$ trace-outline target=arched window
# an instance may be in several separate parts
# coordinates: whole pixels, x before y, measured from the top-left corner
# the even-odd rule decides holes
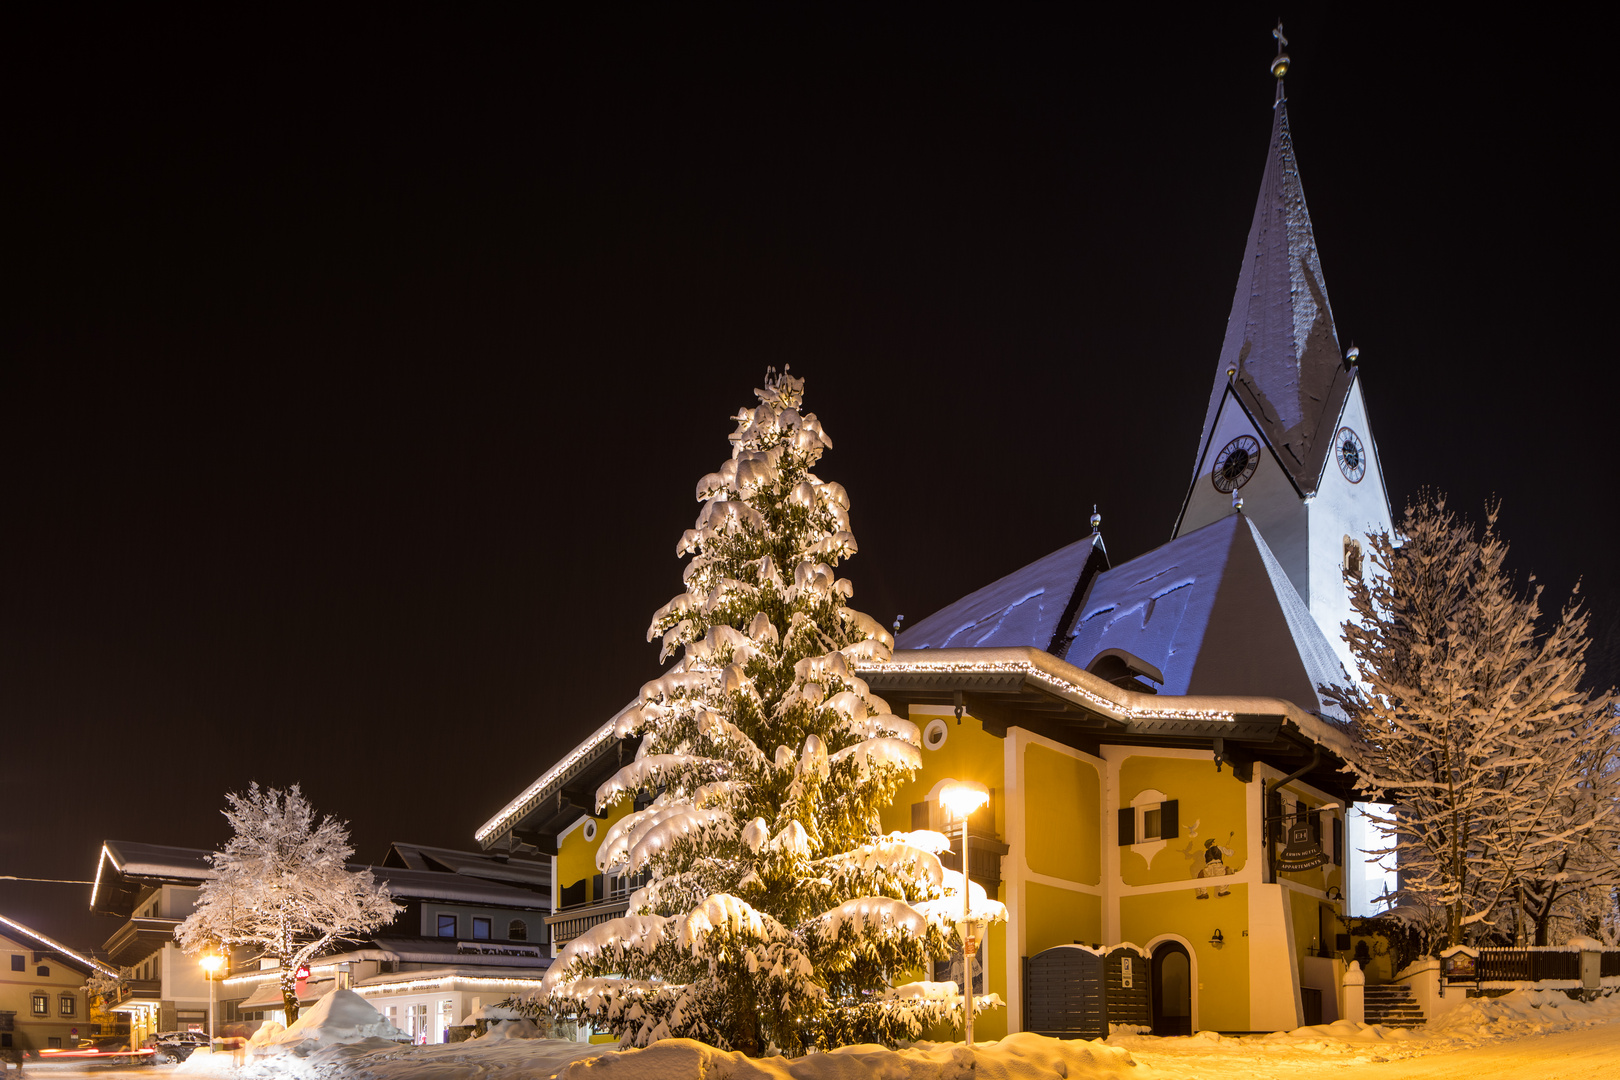
[[[527,929],[524,921],[515,919],[510,922],[509,926],[508,939],[514,941],[525,941],[527,938]]]

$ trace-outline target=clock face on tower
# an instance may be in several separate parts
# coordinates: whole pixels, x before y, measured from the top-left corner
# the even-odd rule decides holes
[[[1245,435],[1233,439],[1218,454],[1215,460],[1211,477],[1214,488],[1224,493],[1230,493],[1242,487],[1252,477],[1260,462],[1259,445],[1255,438]]]
[[[1365,450],[1359,437],[1350,427],[1343,427],[1337,432],[1335,453],[1340,470],[1350,483],[1359,483],[1365,474],[1367,461]]]

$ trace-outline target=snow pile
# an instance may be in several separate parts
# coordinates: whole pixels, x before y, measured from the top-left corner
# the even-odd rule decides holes
[[[1108,1078],[1134,1075],[1136,1063],[1128,1051],[1095,1042],[1057,1040],[1027,1033],[1013,1035],[995,1043],[976,1044],[972,1051],[961,1044],[919,1044],[898,1051],[867,1043],[797,1058],[750,1058],[736,1052],[725,1052],[689,1039],[666,1039],[647,1047],[605,1054],[593,1060],[579,1060],[559,1074],[559,1080],[699,1080],[704,1077],[725,1077],[729,1080],[961,1080],[1053,1080],[1057,1078]]]
[[[363,1052],[392,1048],[411,1039],[392,1025],[364,998],[348,989],[337,989],[306,1010],[289,1028],[272,1023],[263,1024],[241,1051],[210,1054],[205,1047],[192,1054],[176,1071],[199,1077],[236,1077],[247,1078],[324,1075],[308,1066],[305,1060],[335,1048]]]
[[[302,1056],[324,1047],[377,1039],[395,1042],[409,1042],[410,1037],[396,1028],[362,996],[349,989],[337,989],[300,1014],[293,1024],[266,1040],[264,1052],[290,1052]]]
[[[1471,1045],[1487,1040],[1551,1032],[1582,1026],[1620,1020],[1620,994],[1612,994],[1592,1002],[1574,1001],[1560,991],[1519,989],[1497,998],[1471,998],[1427,1024],[1426,1034],[1459,1045]]]

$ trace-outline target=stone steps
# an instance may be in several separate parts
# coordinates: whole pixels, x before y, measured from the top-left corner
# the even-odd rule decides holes
[[[1387,984],[1366,986],[1364,996],[1365,1022],[1394,1027],[1408,1027],[1424,1023],[1426,1019],[1421,1009],[1412,998],[1409,986]]]

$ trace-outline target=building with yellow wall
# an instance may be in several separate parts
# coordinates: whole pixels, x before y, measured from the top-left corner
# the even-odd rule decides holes
[[[0,914],[0,1062],[35,1060],[44,1049],[73,1049],[81,1039],[102,1033],[92,1028],[85,986],[89,976],[98,971],[107,976],[113,971],[92,958],[14,920]]]
[[[1350,612],[1344,572],[1363,573],[1360,537],[1390,527],[1391,515],[1353,350],[1340,350],[1295,157],[1280,66],[1262,181],[1182,510],[1168,543],[1114,566],[1094,514],[1092,534],[973,592],[900,634],[892,660],[860,664],[859,677],[922,730],[922,768],[883,815],[886,830],[951,829],[960,866],[960,829],[937,805],[944,780],[981,781],[994,797],[969,824],[969,873],[1007,906],[1010,918],[988,935],[987,977],[1008,1007],[977,1029],[986,1036],[1027,1029],[1047,985],[1029,975],[1053,949],[1130,947],[1145,961],[1151,1025],[1157,1033],[1274,1031],[1338,1017],[1346,958],[1347,810],[1356,794],[1341,767],[1351,735],[1322,688],[1351,681],[1340,627]],[[594,815],[596,787],[636,752],[607,722],[476,832],[483,847],[555,859],[554,948],[625,910],[628,884],[595,874],[595,848],[613,818]]]

